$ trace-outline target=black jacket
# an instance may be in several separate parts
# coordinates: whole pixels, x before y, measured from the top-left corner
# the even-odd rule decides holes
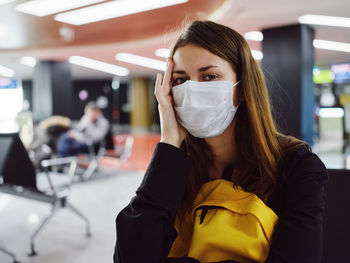
[[[173,225],[177,210],[182,198],[191,167],[191,159],[181,150],[166,143],[158,143],[149,166],[142,182],[130,204],[119,213],[116,220],[117,241],[115,246],[114,263],[136,263],[140,262],[147,263],[195,263],[199,261],[191,258],[166,258],[177,235]],[[266,204],[277,214],[279,220],[274,232],[269,256],[265,263],[321,263],[323,238],[322,229],[322,219],[324,207],[323,197],[324,191],[324,185],[328,178],[327,170],[318,157],[307,149],[303,147],[283,159],[282,168],[277,181],[278,185]]]

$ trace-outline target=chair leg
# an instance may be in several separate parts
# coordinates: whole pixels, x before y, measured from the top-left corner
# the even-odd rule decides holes
[[[51,213],[46,217],[44,218],[38,227],[33,233],[30,238],[30,242],[31,252],[27,255],[32,256],[36,256],[37,254],[37,252],[35,250],[35,246],[34,241],[36,237],[43,228],[53,216],[56,212],[59,207],[57,203],[56,203],[52,205]]]
[[[79,217],[85,221],[86,227],[86,236],[89,237],[91,236],[90,225],[90,223],[87,217],[83,214],[75,207],[70,203],[67,200],[66,204],[66,208],[67,207],[74,213]]]
[[[35,246],[34,241],[36,237],[43,228],[54,215],[56,212],[60,207],[59,202],[57,202],[52,205],[51,213],[45,218],[42,221],[38,227],[31,236],[30,247],[31,245],[31,252],[27,255],[31,256],[35,256],[38,254],[35,250]],[[76,208],[66,200],[65,199],[65,204],[62,206],[65,206],[69,208],[76,214],[85,221],[86,225],[86,236],[89,237],[91,236],[90,225],[88,218],[84,215]]]
[[[97,159],[95,159],[91,161],[88,167],[84,173],[83,172],[82,179],[85,181],[89,180],[90,178],[97,169],[99,164]]]
[[[16,258],[15,254],[14,254],[11,252],[10,252],[7,250],[1,247],[0,246],[0,251],[1,251],[6,254],[12,258],[14,263],[18,263],[20,262],[16,260]]]

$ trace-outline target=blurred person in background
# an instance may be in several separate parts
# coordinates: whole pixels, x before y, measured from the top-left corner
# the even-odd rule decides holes
[[[34,134],[32,142],[30,144],[29,148],[33,162],[36,167],[40,168],[40,164],[42,160],[52,158],[52,156],[57,154],[56,146],[59,138],[63,134],[69,130],[71,126],[71,120],[67,117],[58,115],[54,115],[41,121],[34,129]]]
[[[114,262],[123,263],[147,262],[158,263],[220,262],[231,263],[263,262],[270,263],[321,263],[323,236],[324,186],[329,176],[324,165],[306,143],[296,138],[279,133],[273,119],[267,90],[262,70],[252,56],[248,43],[239,33],[225,26],[208,21],[194,21],[178,39],[172,50],[164,77],[158,73],[155,86],[155,94],[158,101],[161,125],[161,140],[154,152],[153,157],[135,197],[130,202],[116,217],[116,239]]]
[[[34,138],[29,147],[34,150],[40,147],[45,144],[49,146],[53,152],[56,152],[56,145],[59,138],[62,134],[69,130],[71,126],[71,121],[68,117],[57,115],[55,115],[50,117],[43,120],[35,127]]]
[[[89,153],[89,145],[94,145],[100,143],[105,137],[109,129],[109,124],[108,120],[104,117],[101,110],[95,102],[89,102],[86,106],[84,110],[84,114],[78,124],[76,128],[70,130],[63,134],[59,139],[57,143],[57,152],[58,156],[63,157],[71,156],[80,153]]]

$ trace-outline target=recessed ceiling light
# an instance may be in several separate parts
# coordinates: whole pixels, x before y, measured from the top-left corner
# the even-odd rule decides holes
[[[2,5],[12,2],[16,1],[14,0],[0,0],[0,5]]]
[[[350,18],[344,17],[329,16],[317,15],[313,15],[309,14],[307,15],[306,15],[299,17],[298,22],[304,24],[309,24],[322,25],[331,26],[346,27],[350,27]]]
[[[263,53],[261,51],[255,50],[252,49],[251,51],[252,55],[255,60],[262,60],[263,58]]]
[[[244,34],[245,39],[249,40],[258,41],[262,41],[263,39],[263,34],[261,32],[257,31],[251,31]]]
[[[7,77],[13,77],[14,75],[14,70],[11,69],[4,66],[0,65],[0,75]]]
[[[160,48],[155,51],[155,55],[160,57],[167,58],[170,56],[170,49],[164,48]]]
[[[73,64],[92,69],[120,76],[125,76],[129,75],[129,70],[126,68],[111,64],[96,60],[80,56],[72,56],[69,58],[69,62]]]
[[[154,0],[150,1],[142,0],[119,0],[105,3],[68,12],[56,15],[54,19],[58,21],[70,24],[77,25],[81,25],[104,20],[137,13],[151,10],[169,6],[184,3],[189,0]]]
[[[166,67],[166,62],[158,60],[140,56],[128,53],[118,53],[117,55],[116,53],[115,59],[121,61],[137,65],[149,68],[165,71]]]
[[[27,66],[32,67],[34,67],[36,64],[36,59],[34,57],[30,57],[26,56],[28,57],[23,57],[20,59],[20,63]]]
[[[106,0],[34,0],[26,2],[17,5],[15,9],[18,11],[26,13],[37,16],[45,16],[76,8],[96,3],[101,2]]]
[[[314,47],[319,49],[323,49],[337,51],[346,52],[350,52],[350,43],[339,42],[331,41],[324,40],[314,39],[313,44]]]

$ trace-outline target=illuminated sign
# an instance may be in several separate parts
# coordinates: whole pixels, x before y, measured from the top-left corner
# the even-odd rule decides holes
[[[17,82],[18,81],[14,80],[7,78],[0,78],[0,89],[13,89],[17,88]]]
[[[338,64],[332,65],[331,69],[334,74],[334,82],[337,83],[350,83],[350,63],[345,63],[343,64]]]
[[[315,84],[319,84],[332,83],[334,79],[334,73],[330,70],[319,70],[318,68],[314,68],[313,73],[313,80]]]

